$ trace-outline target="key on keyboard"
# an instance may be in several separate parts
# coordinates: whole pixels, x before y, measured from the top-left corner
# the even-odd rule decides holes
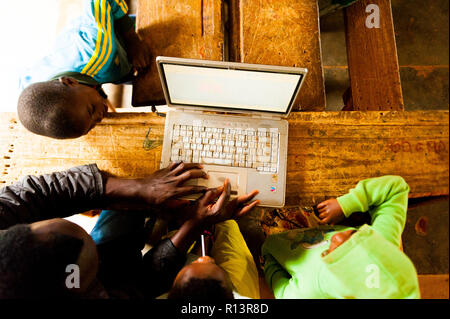
[[[179,161],[218,165],[230,166],[248,168],[253,168],[261,172],[277,173],[278,168],[279,133],[277,128],[247,128],[243,129],[237,128],[224,128],[182,125],[174,124],[173,129],[171,149],[171,161]]]

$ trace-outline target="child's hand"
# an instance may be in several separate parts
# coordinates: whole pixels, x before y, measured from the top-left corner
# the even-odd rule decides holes
[[[229,200],[231,189],[230,181],[226,178],[224,185],[215,189],[208,190],[202,197],[198,199],[195,208],[194,218],[202,221],[209,225],[211,225],[230,219],[238,218],[244,215],[253,209],[257,205],[261,202],[259,200],[251,201],[259,192],[255,190],[245,195]]]
[[[345,217],[341,207],[338,202],[337,199],[331,199],[323,202],[317,205],[317,208],[319,213],[320,223],[323,224],[328,224],[333,225],[342,221]]]
[[[129,58],[131,63],[136,71],[141,71],[147,68],[151,63],[151,54],[150,50],[145,42],[139,38],[137,34],[133,30],[133,34],[129,33],[127,39],[127,54]]]

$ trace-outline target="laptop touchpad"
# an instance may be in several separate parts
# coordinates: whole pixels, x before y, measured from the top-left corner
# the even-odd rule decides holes
[[[231,195],[237,195],[239,178],[239,174],[230,172],[220,172],[212,170],[207,170],[208,176],[209,174],[209,179],[198,179],[198,185],[202,185],[213,188],[214,187],[218,187],[223,185],[225,181],[226,178],[228,178],[231,185]]]

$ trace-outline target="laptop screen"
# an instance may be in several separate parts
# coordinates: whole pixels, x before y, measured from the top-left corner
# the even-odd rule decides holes
[[[163,71],[167,87],[169,103],[175,105],[182,105],[258,111],[278,113],[287,113],[304,74],[283,73],[274,71],[258,70],[246,70],[232,69],[209,66],[198,66],[162,63]]]

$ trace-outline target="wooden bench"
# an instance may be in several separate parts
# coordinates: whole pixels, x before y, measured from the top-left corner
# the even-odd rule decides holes
[[[449,128],[448,111],[418,111],[414,112],[295,112],[290,117],[288,155],[286,205],[309,205],[324,199],[344,194],[360,180],[369,177],[391,174],[403,176],[411,188],[410,197],[447,195],[449,191]],[[10,184],[26,174],[40,174],[69,168],[77,165],[96,162],[100,168],[120,176],[129,177],[143,176],[159,168],[163,136],[164,118],[149,113],[123,113],[111,114],[87,135],[79,139],[60,141],[31,134],[20,125],[14,113],[7,113],[0,120],[1,169],[0,186]]]
[[[403,110],[404,106],[399,69],[391,5],[391,0],[360,0],[344,9],[348,65],[351,88],[352,110]],[[370,15],[378,13],[367,9],[369,5],[377,5],[379,16],[379,28],[368,28],[365,21],[370,20]]]

